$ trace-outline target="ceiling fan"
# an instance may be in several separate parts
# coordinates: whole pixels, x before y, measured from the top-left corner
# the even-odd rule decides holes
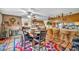
[[[21,13],[22,12],[26,14],[22,16],[27,16],[25,17],[30,16],[37,16],[44,17],[48,17],[40,13],[34,11],[41,11],[39,9],[31,8],[25,9],[27,8],[20,8]]]

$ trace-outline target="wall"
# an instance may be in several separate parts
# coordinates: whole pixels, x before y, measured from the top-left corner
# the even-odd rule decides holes
[[[1,27],[2,19],[2,14],[0,14],[0,25]]]
[[[74,14],[70,16],[66,16],[64,17],[64,21],[71,22],[79,22],[79,13],[75,14]]]
[[[4,15],[3,13],[2,17],[4,22],[5,27],[9,27],[16,26],[21,26],[22,24],[21,17],[17,16],[9,15]],[[10,20],[15,20],[13,24],[13,21]]]
[[[1,28],[2,18],[2,14],[0,12],[0,31],[1,33]]]
[[[24,23],[28,23],[28,26],[32,26],[30,25],[31,23],[31,19],[30,19],[23,17],[22,18],[22,26],[24,26]]]
[[[62,17],[64,18],[61,17],[53,19],[50,20],[63,20],[65,22],[79,22],[79,13],[77,13],[75,14]]]

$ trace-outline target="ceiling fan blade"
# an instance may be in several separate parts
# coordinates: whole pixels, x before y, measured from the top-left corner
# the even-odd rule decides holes
[[[37,8],[31,8],[31,10],[36,11],[41,11]]]

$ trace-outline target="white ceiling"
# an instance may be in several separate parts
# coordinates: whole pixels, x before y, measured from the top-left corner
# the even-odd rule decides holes
[[[79,8],[0,8],[0,12],[4,14],[12,15],[21,16],[26,16],[28,11],[30,11],[34,13],[34,14],[38,14],[44,16],[48,16],[46,17],[51,16],[55,16],[63,14],[61,13],[68,14],[71,12],[76,13],[78,12],[79,14]]]

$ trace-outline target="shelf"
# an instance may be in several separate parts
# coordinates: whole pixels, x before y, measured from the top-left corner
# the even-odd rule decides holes
[[[72,31],[79,31],[79,30],[74,29],[70,29],[60,28],[62,29],[58,28],[49,28],[52,29],[57,29],[61,30]]]

